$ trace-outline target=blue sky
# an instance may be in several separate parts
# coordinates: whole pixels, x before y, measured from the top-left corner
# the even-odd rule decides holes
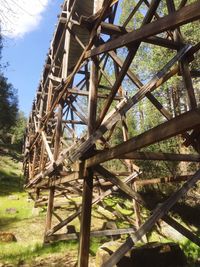
[[[41,74],[48,50],[53,34],[57,20],[57,16],[60,12],[60,6],[63,1],[61,0],[48,0],[42,13],[40,14],[41,18],[36,17],[31,19],[38,19],[37,26],[33,26],[29,25],[26,30],[23,34],[15,36],[12,38],[5,36],[4,41],[3,58],[3,62],[8,62],[9,66],[5,72],[5,75],[8,79],[18,91],[19,105],[20,110],[24,111],[27,116],[31,109],[32,103],[40,78]],[[29,11],[26,9],[27,13]],[[42,0],[39,1],[42,3]]]

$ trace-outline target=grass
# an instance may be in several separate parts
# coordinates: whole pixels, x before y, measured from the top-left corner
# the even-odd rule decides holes
[[[10,228],[13,223],[17,223],[18,221],[27,219],[31,217],[32,213],[33,203],[27,201],[27,193],[23,191],[23,178],[21,170],[23,164],[19,160],[21,155],[17,153],[18,152],[1,150],[0,157],[0,186],[1,190],[0,191],[0,230],[6,231]]]
[[[196,263],[195,262],[200,258],[200,247],[195,244],[191,242],[187,239],[185,239],[180,242],[180,246],[183,250],[188,260],[188,263],[189,261],[191,267],[194,266],[198,266],[194,264]],[[200,265],[200,264],[198,265],[199,267]]]
[[[25,262],[32,266],[32,262],[39,257],[44,257],[49,256],[53,257],[57,255],[64,254],[63,252],[75,253],[78,248],[78,244],[77,241],[67,241],[43,246],[43,239],[45,215],[43,211],[35,215],[33,214],[34,204],[31,200],[28,200],[28,194],[23,189],[23,182],[21,156],[13,147],[7,148],[0,146],[0,231],[13,233],[17,237],[17,242],[9,243],[0,243],[0,263],[10,263],[16,266],[21,262]],[[95,245],[92,245],[92,252],[94,249]]]
[[[66,242],[61,242],[48,245],[45,246],[41,243],[37,243],[26,245],[27,246],[20,244],[20,245],[16,243],[6,244],[0,243],[1,248],[0,255],[0,260],[13,263],[14,264],[16,264],[23,261],[28,262],[32,261],[34,259],[33,258],[50,255],[54,253],[60,253],[77,249],[77,245],[78,246],[76,241],[64,241]]]

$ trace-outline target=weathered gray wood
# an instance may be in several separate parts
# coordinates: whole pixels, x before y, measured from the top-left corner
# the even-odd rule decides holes
[[[135,229],[131,228],[126,228],[128,229],[113,229],[107,230],[91,231],[90,236],[93,237],[111,236],[119,235],[130,234],[131,234],[135,232]],[[52,242],[64,240],[74,240],[79,239],[80,235],[80,232],[76,232],[76,233],[57,234],[46,237],[45,236],[45,241],[50,242]]]
[[[152,152],[132,152],[125,154],[121,155],[118,157],[116,158],[129,159],[146,160],[150,160],[167,161],[175,161],[194,162],[199,162],[200,160],[200,156],[197,154],[180,154],[170,153]]]

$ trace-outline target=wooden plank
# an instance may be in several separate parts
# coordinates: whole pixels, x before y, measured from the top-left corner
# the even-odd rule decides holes
[[[181,70],[183,78],[185,85],[185,87],[188,93],[189,103],[191,109],[195,109],[197,106],[197,104],[194,91],[193,85],[190,72],[189,65],[188,61],[187,60],[183,60],[185,61],[182,61],[180,65],[181,65]]]
[[[44,179],[39,183],[36,184],[36,188],[40,188],[57,186],[62,184],[69,183],[69,182],[77,180],[79,177],[78,172],[72,172],[74,173],[69,173],[63,177],[53,178],[49,178],[44,180]]]
[[[200,160],[200,155],[196,154],[180,154],[170,153],[152,152],[132,152],[125,154],[121,155],[118,157],[117,158],[125,159],[129,159],[146,160],[150,160],[167,161],[175,161],[194,162],[199,162]]]
[[[54,157],[51,150],[49,145],[45,134],[43,130],[41,133],[44,145],[45,145],[45,148],[47,152],[49,158],[53,163],[54,161]]]
[[[142,180],[139,180],[135,181],[136,185],[141,186],[157,184],[164,183],[177,183],[188,180],[193,175],[184,175],[180,176],[175,176],[159,178],[154,178]]]
[[[121,84],[132,61],[136,53],[138,47],[131,50],[129,52],[121,69],[115,82],[107,99],[107,100],[102,109],[98,119],[97,124],[99,126],[103,120],[114,98]]]
[[[180,134],[196,127],[200,125],[200,108],[192,111],[189,111],[167,122],[161,124],[156,127],[128,140],[128,141],[121,144],[115,147],[97,154],[86,161],[86,166],[89,167],[93,166],[106,161],[120,156],[121,155],[129,153],[147,146],[154,143],[162,141],[176,135]]]
[[[184,236],[188,238],[191,241],[200,247],[200,238],[196,235],[194,234],[185,227],[179,223],[170,216],[169,215],[165,215],[163,218],[166,223],[167,223],[175,229]]]
[[[200,17],[200,3],[198,0],[196,3],[186,6],[177,11],[172,14],[166,16],[144,26],[137,30],[134,30],[133,32],[125,34],[98,47],[88,51],[85,55],[85,59],[86,58],[90,57],[116,49],[120,47],[125,46],[131,43],[141,41],[146,38],[150,36],[158,34],[165,31],[185,24],[199,19]]]
[[[151,36],[147,38],[142,41],[144,42],[168,48],[176,50],[180,49],[181,44],[178,42],[173,41],[168,39],[166,39],[156,36]],[[132,30],[131,28],[127,28],[120,26],[111,24],[106,22],[102,22],[101,25],[101,31],[102,33],[112,35],[112,34],[117,35],[123,35],[123,34],[132,32]]]
[[[45,234],[51,229],[52,220],[52,216],[54,201],[55,188],[53,187],[49,189],[49,194],[48,203],[47,210],[46,219]]]
[[[173,224],[174,228],[179,229],[179,233],[181,233],[190,240],[197,245],[200,246],[200,240],[198,236],[196,235],[195,235],[185,227],[179,223],[171,217],[169,215],[165,215],[163,218],[165,222],[172,226]],[[126,229],[116,229],[93,231],[90,233],[91,237],[114,236],[117,235],[131,234],[135,233],[136,230],[133,228],[128,228]],[[79,239],[80,234],[79,232],[75,232],[77,233],[55,234],[50,236],[46,236],[45,238],[45,242],[52,242],[68,240],[74,240]]]
[[[97,103],[98,83],[98,69],[99,69],[98,65],[98,61],[93,58],[91,63],[90,78],[89,92],[88,105],[88,134],[92,134],[94,132],[96,124]]]
[[[89,92],[84,90],[80,90],[75,88],[71,89],[68,89],[68,92],[76,95],[84,96],[88,96],[89,94]],[[97,99],[98,98],[106,99],[108,96],[108,94],[104,94],[98,93],[97,95]],[[117,96],[113,99],[116,100],[121,100],[124,98],[120,96]],[[103,86],[100,85],[98,86],[99,88],[108,89],[106,86]],[[111,89],[110,87],[109,90]]]
[[[103,230],[93,231],[90,233],[91,237],[96,237],[109,236],[122,235],[127,234],[131,234],[135,232],[135,229],[131,228],[126,228],[128,229],[117,229]],[[52,235],[47,237],[45,237],[45,241],[52,242],[64,240],[74,240],[79,239],[80,235],[80,233],[78,232],[74,233],[58,234],[56,234]]]
[[[87,169],[87,176],[84,177],[83,187],[82,202],[81,222],[80,227],[80,239],[79,244],[78,263],[78,267],[87,267],[88,265],[89,255],[90,235],[91,216],[92,206],[93,185],[93,172],[91,169]],[[83,172],[85,171],[83,168]]]

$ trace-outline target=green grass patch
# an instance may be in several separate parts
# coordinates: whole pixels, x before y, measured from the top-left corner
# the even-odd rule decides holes
[[[195,265],[191,265],[196,263],[195,262],[200,258],[200,247],[190,241],[186,239],[184,239],[181,243],[180,241],[180,246],[184,252],[187,258],[189,263],[190,263],[190,266],[197,266]]]
[[[16,264],[19,262],[24,261],[28,262],[39,256],[45,256],[49,254],[56,253],[60,253],[77,249],[78,245],[77,241],[64,241],[62,242],[54,243],[52,244],[44,245],[41,243],[37,243],[30,245],[24,246],[26,245],[21,245],[17,243],[6,244],[0,243],[1,248],[0,253],[0,261],[6,262],[10,262],[14,264]]]
[[[98,237],[94,238],[96,237],[91,238],[90,247],[90,254],[93,256],[95,256],[97,251],[100,246],[106,242],[110,241],[110,239],[109,238],[105,236],[106,237]]]

